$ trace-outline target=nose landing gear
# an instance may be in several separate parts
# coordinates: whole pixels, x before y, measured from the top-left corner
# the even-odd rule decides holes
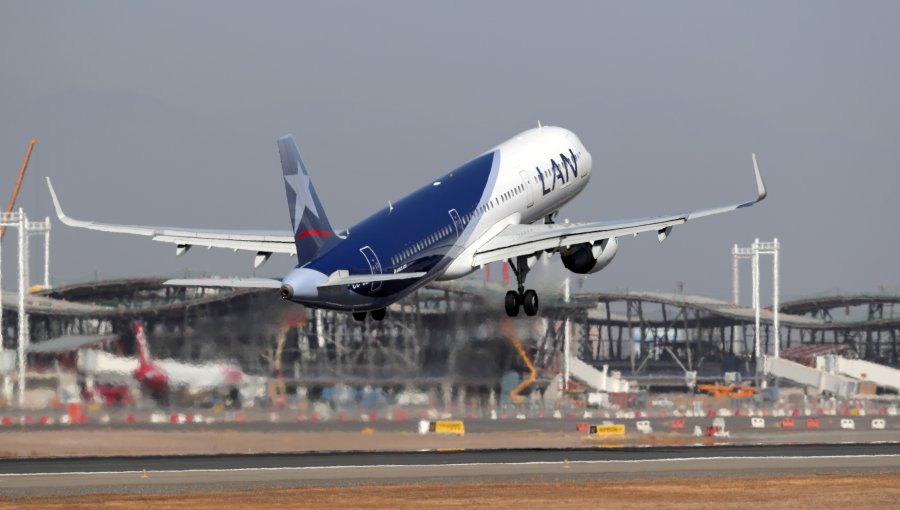
[[[535,316],[539,308],[539,299],[537,293],[531,289],[525,290],[524,285],[526,276],[530,268],[528,266],[528,257],[519,255],[514,263],[512,259],[508,261],[516,276],[517,284],[517,291],[510,290],[506,293],[505,300],[505,311],[509,317],[517,317],[521,306],[527,316]]]

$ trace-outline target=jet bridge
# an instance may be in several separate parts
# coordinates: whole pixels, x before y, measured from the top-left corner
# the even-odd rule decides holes
[[[574,356],[569,358],[569,367],[571,376],[581,381],[593,390],[603,392],[628,392],[630,388],[629,382],[616,376],[610,376],[608,372],[608,365],[603,365],[603,371],[599,370]]]
[[[856,395],[858,388],[858,382],[851,378],[822,369],[810,367],[781,358],[770,356],[763,356],[764,368],[763,372],[768,375],[790,380],[814,389],[821,393],[827,392],[841,398],[849,398]]]
[[[846,358],[836,355],[826,355],[816,357],[817,369],[840,374],[864,381],[870,381],[881,387],[900,391],[900,370],[887,366],[863,360]]]

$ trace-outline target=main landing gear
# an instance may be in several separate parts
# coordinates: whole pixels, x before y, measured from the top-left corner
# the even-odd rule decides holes
[[[509,317],[514,317],[518,316],[520,307],[524,309],[526,316],[535,316],[539,308],[539,299],[537,293],[531,289],[525,290],[524,285],[525,279],[529,270],[527,256],[518,256],[516,261],[510,260],[508,262],[516,275],[517,285],[516,291],[511,290],[506,293],[505,300],[505,308],[506,312]]]
[[[386,311],[385,307],[380,309],[372,310],[369,314],[371,315],[372,319],[376,321],[380,321],[384,319],[386,315]],[[355,311],[351,313],[355,320],[360,322],[364,321],[368,313],[364,311]]]

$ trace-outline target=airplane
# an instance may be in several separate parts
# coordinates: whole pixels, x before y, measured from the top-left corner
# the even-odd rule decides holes
[[[138,321],[133,324],[136,338],[137,366],[133,372],[133,377],[154,399],[167,403],[174,391],[182,391],[194,395],[222,388],[238,388],[243,378],[243,372],[237,365],[225,363],[211,363],[193,364],[170,359],[156,360],[151,357],[148,343],[142,323]]]
[[[756,182],[756,197],[752,200],[716,208],[627,220],[572,223],[556,223],[558,211],[586,188],[592,175],[592,156],[574,133],[561,127],[538,125],[502,143],[378,211],[349,228],[337,231],[331,225],[292,135],[285,135],[277,140],[292,227],[292,232],[200,230],[119,225],[73,219],[65,215],[48,176],[47,181],[58,219],[68,226],[101,231],[133,234],[176,245],[176,255],[182,255],[194,245],[256,252],[255,268],[266,262],[274,252],[297,255],[297,265],[281,279],[245,278],[172,279],[165,282],[170,285],[278,289],[283,299],[310,307],[351,312],[356,320],[383,320],[388,306],[432,281],[459,279],[494,261],[508,261],[516,277],[516,289],[507,291],[503,303],[508,316],[516,317],[522,309],[528,317],[538,314],[539,298],[535,290],[525,288],[526,276],[541,255],[558,253],[565,268],[577,274],[593,274],[605,268],[617,254],[619,237],[656,231],[660,243],[670,235],[673,228],[688,221],[752,206],[768,195],[754,153],[752,159]]]

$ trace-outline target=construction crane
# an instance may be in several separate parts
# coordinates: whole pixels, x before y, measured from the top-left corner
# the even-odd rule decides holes
[[[25,157],[21,168],[10,200],[5,212],[5,217],[8,217],[14,207],[23,181],[24,175],[28,166],[34,146],[38,143],[37,139],[32,138],[29,142]],[[5,224],[0,227],[0,241],[2,241],[6,231],[7,227]]]
[[[502,335],[506,337],[512,344],[519,355],[529,370],[529,376],[520,382],[518,386],[510,391],[510,398],[512,402],[518,404],[522,403],[526,400],[520,393],[536,380],[536,370],[520,341],[514,327],[513,323],[505,317],[501,321],[500,327]]]
[[[276,336],[276,348],[272,362],[274,372],[275,380],[269,385],[268,392],[270,400],[275,408],[283,408],[285,404],[286,387],[282,365],[282,356],[288,331],[293,328],[302,327],[308,323],[306,316],[301,314],[300,316],[285,317],[282,321],[278,332]]]

